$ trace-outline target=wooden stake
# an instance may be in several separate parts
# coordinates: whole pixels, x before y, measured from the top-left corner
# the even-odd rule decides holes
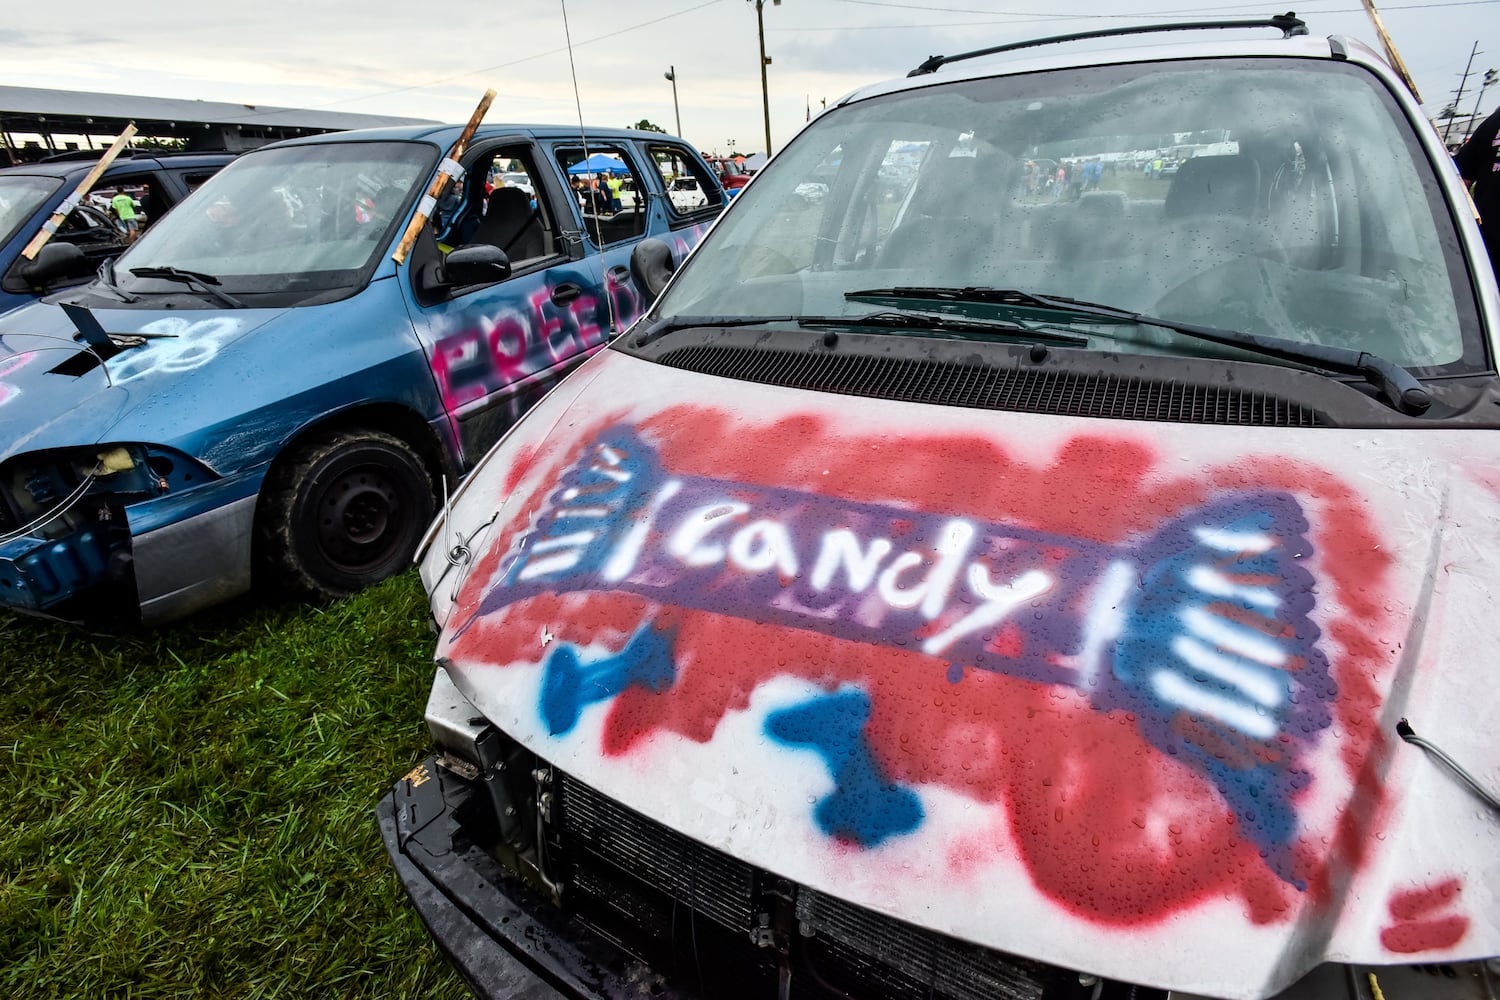
[[[1372,21],[1390,62],[1419,104],[1423,101],[1397,49],[1376,8],[1373,0],[1361,0]],[[1476,204],[1466,185],[1464,190],[1471,212],[1476,222],[1482,221]]]
[[[438,172],[401,239],[392,257],[399,265],[403,263],[423,225],[427,222],[431,211],[442,194],[449,180],[449,174]],[[464,129],[447,154],[446,158],[455,162],[459,160],[496,95],[494,89],[487,89]]]
[[[128,124],[115,141],[59,208],[49,219],[22,251],[22,256],[32,261],[66,218],[88,193],[103,173],[123,150],[137,131],[133,122]]]
[[[1374,0],[1362,0],[1365,9],[1372,21],[1389,61],[1418,102],[1422,102],[1419,92],[1375,6]]]

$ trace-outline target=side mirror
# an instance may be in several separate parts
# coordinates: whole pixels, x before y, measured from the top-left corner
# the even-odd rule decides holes
[[[460,247],[450,252],[444,261],[442,267],[445,283],[450,286],[462,286],[500,281],[509,277],[512,269],[506,254],[500,248],[486,244],[477,244]]]
[[[59,281],[86,277],[92,274],[98,265],[96,261],[90,261],[79,247],[69,243],[52,241],[43,246],[34,259],[29,262],[21,260],[19,274],[32,287],[45,287]]]
[[[630,259],[630,273],[637,287],[648,299],[642,308],[649,308],[667,284],[676,267],[670,246],[662,240],[650,238],[639,241],[633,250]]]

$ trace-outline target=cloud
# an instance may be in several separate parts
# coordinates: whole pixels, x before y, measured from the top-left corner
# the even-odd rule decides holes
[[[200,0],[137,0],[123,16],[115,6],[82,16],[65,28],[45,5],[13,5],[0,36],[6,54],[0,84],[103,91],[464,121],[487,85],[500,92],[489,120],[575,122],[574,66],[585,119],[590,124],[621,125],[644,118],[673,127],[672,89],[661,74],[675,64],[683,129],[688,139],[709,150],[733,137],[742,151],[764,145],[755,9],[745,0],[565,0],[575,59],[569,64],[561,0],[507,0],[506,4],[418,6],[392,0],[368,0],[354,8],[296,0],[259,0],[249,7],[203,6]],[[779,148],[803,123],[808,102],[833,101],[857,86],[902,75],[927,56],[1101,25],[1166,20],[1163,0],[1135,0],[1136,16],[1113,0],[1076,0],[1065,9],[1045,10],[1040,0],[787,0],[763,10],[774,143]],[[1384,16],[1433,111],[1443,106],[1468,53],[1473,26],[1500,7],[1492,3],[1387,10]],[[1373,41],[1374,34],[1356,0],[1318,0],[1323,13],[1304,13],[1314,34],[1342,33]]]

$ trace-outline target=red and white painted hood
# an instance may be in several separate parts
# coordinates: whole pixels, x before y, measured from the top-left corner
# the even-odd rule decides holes
[[[617,800],[714,848],[865,907],[985,946],[1123,980],[1223,997],[1266,997],[1324,960],[1399,965],[1500,955],[1500,819],[1428,755],[1395,736],[1403,716],[1491,788],[1500,787],[1500,710],[1490,653],[1500,642],[1491,578],[1500,550],[1500,455],[1489,432],[1255,429],[1043,416],[849,398],[710,378],[605,352],[536,409],[469,481],[444,530],[472,541],[476,561],[463,577],[447,574],[433,597],[453,681],[488,718],[548,760]],[[448,567],[438,543],[423,568],[429,583]]]

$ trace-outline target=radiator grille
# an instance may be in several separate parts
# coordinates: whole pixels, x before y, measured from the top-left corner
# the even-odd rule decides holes
[[[1040,1000],[1053,970],[1045,966],[963,943],[867,911],[806,888],[798,892],[796,911],[799,921],[820,940],[832,942],[835,953],[852,971],[866,978],[884,980],[904,995],[924,995],[930,992],[952,997],[997,1000]],[[889,982],[891,970],[908,982]]]
[[[670,350],[657,360],[672,367],[747,381],[849,395],[976,408],[1136,420],[1287,427],[1327,426],[1328,422],[1320,412],[1273,395],[1234,388],[1037,368],[1006,368],[982,364],[719,345],[701,345]]]
[[[565,774],[558,773],[563,830],[574,865],[572,884],[617,912],[633,914],[639,919],[661,908],[646,900],[626,898],[635,879],[727,928],[750,949],[750,929],[757,926],[768,897],[757,892],[760,884],[775,884],[774,898],[791,898],[799,932],[795,945],[814,974],[796,995],[806,996],[807,983],[820,978],[831,985],[832,994],[846,993],[870,1000],[881,997],[939,996],[956,1000],[1042,1000],[1048,982],[1056,981],[1062,972],[1052,967],[972,945],[906,924],[799,886],[791,886],[736,859],[679,834],[611,800]]]
[[[602,796],[588,786],[564,775],[562,788],[567,830],[575,847],[638,878],[731,930],[749,930],[754,920],[754,869],[727,855],[708,849]]]

